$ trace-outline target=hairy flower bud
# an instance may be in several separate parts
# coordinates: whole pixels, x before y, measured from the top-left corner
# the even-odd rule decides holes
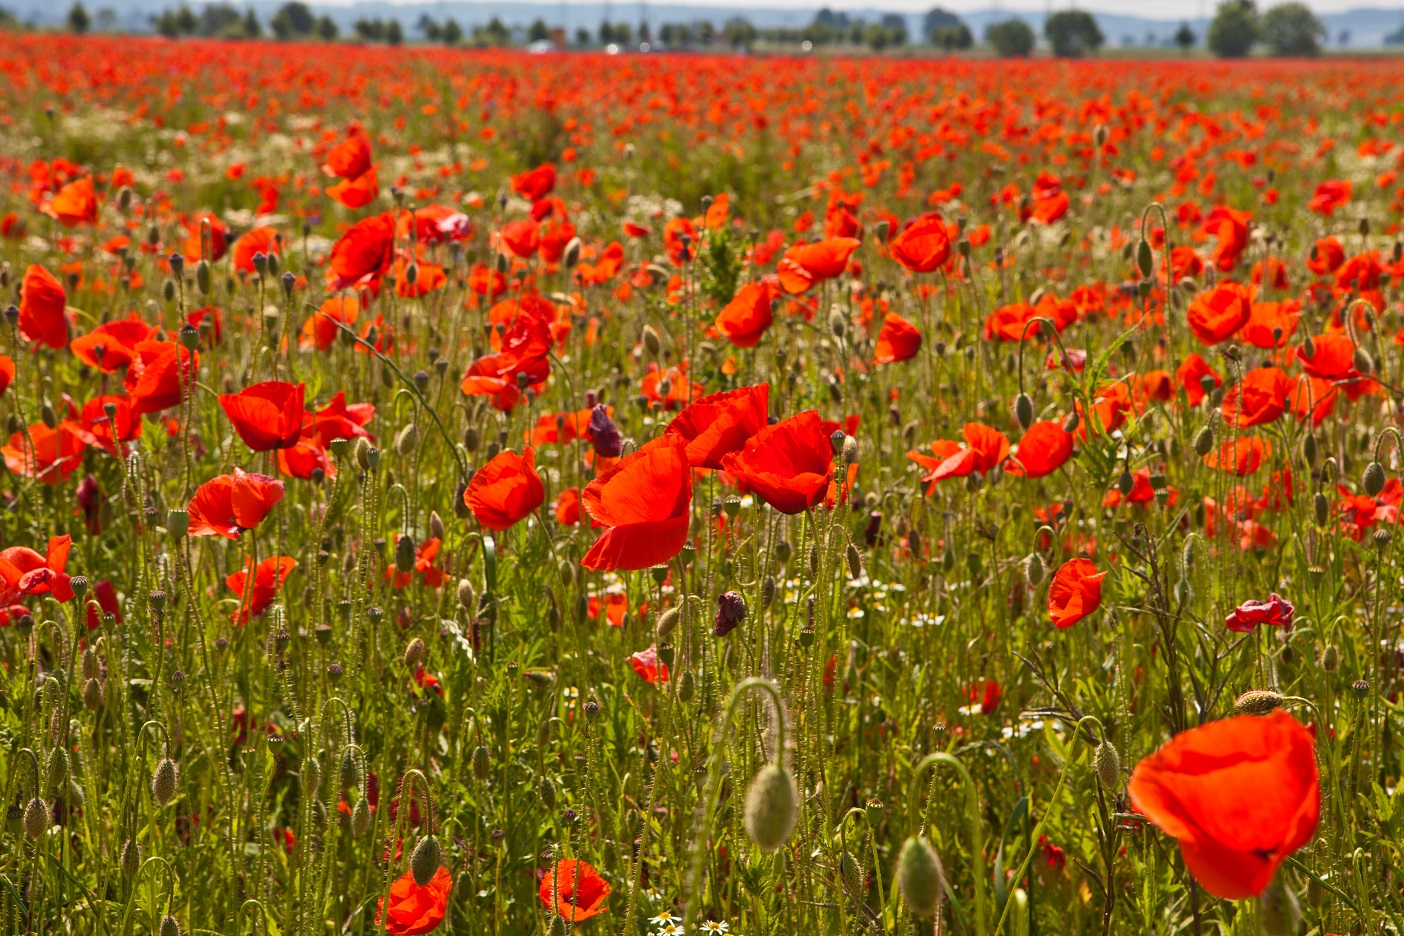
[[[944,872],[938,854],[924,837],[911,836],[905,841],[900,852],[897,874],[898,889],[913,915],[920,919],[932,919],[937,912],[944,889]]]
[[[1280,693],[1270,690],[1249,690],[1238,696],[1233,705],[1235,714],[1242,715],[1267,715],[1281,706],[1284,698]]]
[[[164,807],[172,801],[177,791],[179,773],[177,765],[170,757],[160,759],[152,775],[150,786],[152,794],[158,805]]]
[[[29,801],[24,810],[23,817],[23,828],[25,836],[30,839],[37,839],[49,826],[49,814],[47,805],[41,797],[34,797]]]
[[[426,887],[433,878],[440,865],[441,852],[437,837],[431,834],[421,839],[416,846],[411,856],[411,869],[414,880],[421,887]]]
[[[794,827],[798,812],[798,794],[792,774],[781,765],[771,763],[761,768],[752,781],[746,796],[744,811],[744,822],[748,835],[762,851],[773,852],[785,843]]]

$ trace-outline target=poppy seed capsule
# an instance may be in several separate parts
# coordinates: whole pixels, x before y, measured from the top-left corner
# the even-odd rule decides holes
[[[189,515],[186,509],[180,508],[173,508],[168,511],[166,527],[168,532],[172,539],[179,541],[187,535],[189,527]]]
[[[158,932],[160,936],[181,936],[181,928],[176,918],[170,915],[166,915],[162,919],[160,923]]]
[[[744,811],[745,828],[752,840],[762,851],[773,852],[786,842],[795,824],[798,808],[798,794],[793,776],[785,767],[771,763],[761,768],[752,781],[747,793]]]
[[[411,856],[411,871],[416,884],[421,887],[426,887],[433,878],[440,865],[440,847],[437,837],[432,834],[421,839],[415,848]]]
[[[36,839],[48,828],[49,822],[48,809],[44,800],[38,797],[33,797],[26,806],[23,815],[23,828],[25,836],[30,839]]]
[[[932,919],[937,912],[944,887],[944,873],[939,857],[934,849],[926,839],[913,836],[904,841],[900,854],[897,873],[897,885],[902,896],[914,916],[921,919]]]
[[[1212,451],[1215,439],[1212,425],[1205,425],[1196,436],[1194,442],[1195,453],[1201,457],[1205,457]]]
[[[1094,766],[1097,777],[1103,788],[1107,790],[1117,790],[1120,785],[1120,766],[1119,755],[1113,744],[1107,740],[1103,740],[1096,748],[1094,754]]]
[[[1373,498],[1383,490],[1386,480],[1383,465],[1377,461],[1372,461],[1367,466],[1362,476],[1362,488],[1366,495]]]
[[[1016,398],[1015,405],[1015,415],[1022,429],[1027,430],[1032,424],[1034,417],[1034,409],[1032,399],[1025,393],[1021,392]]]
[[[1270,690],[1250,690],[1237,697],[1233,706],[1235,714],[1242,715],[1267,715],[1281,706],[1284,698],[1280,693]]]
[[[163,758],[158,764],[152,776],[150,786],[152,794],[159,806],[164,807],[169,804],[176,794],[179,776],[178,767],[171,758]]]

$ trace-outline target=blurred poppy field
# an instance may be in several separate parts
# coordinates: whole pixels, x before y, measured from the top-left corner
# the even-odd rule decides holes
[[[1404,65],[1393,61],[1108,62],[578,55],[46,35],[5,35],[0,63],[0,419],[0,640],[1,924],[7,933],[513,934],[1403,933],[1401,485]]]

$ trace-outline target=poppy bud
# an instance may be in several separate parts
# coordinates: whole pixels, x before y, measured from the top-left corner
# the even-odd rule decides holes
[[[1314,435],[1308,433],[1303,439],[1301,447],[1302,456],[1310,468],[1316,468],[1318,463],[1319,451],[1318,445]]]
[[[715,620],[714,636],[722,637],[731,632],[746,619],[747,611],[744,599],[740,594],[734,591],[729,591],[718,596],[718,608]]]
[[[476,427],[472,426],[467,426],[464,431],[462,443],[465,450],[471,454],[477,450],[480,444],[480,436]]]
[[[582,247],[582,243],[579,237],[573,237],[566,245],[562,254],[562,264],[566,269],[570,269],[577,265],[580,258]]]
[[[475,778],[480,782],[486,781],[490,773],[491,766],[490,757],[487,747],[479,744],[473,751],[471,762],[472,772]]]
[[[1038,551],[1029,555],[1025,563],[1025,578],[1030,587],[1037,588],[1043,580],[1046,573],[1044,561]]]
[[[555,786],[549,777],[542,777],[538,790],[542,804],[549,810],[554,810],[557,801]]]
[[[889,237],[891,225],[889,220],[884,219],[878,221],[874,228],[874,232],[877,238],[880,242],[886,243]]]
[[[406,668],[413,670],[426,658],[426,648],[423,639],[415,636],[406,646],[403,658]]]
[[[209,295],[211,288],[211,269],[207,260],[201,259],[196,268],[196,282],[197,288],[201,295]]]
[[[411,856],[411,871],[416,884],[421,887],[426,887],[439,869],[441,853],[438,838],[432,834],[421,839],[415,848]]]
[[[342,754],[340,769],[340,788],[345,789],[360,786],[360,772],[358,763],[352,750],[348,748]]]
[[[1065,420],[1063,426],[1064,431],[1070,434],[1076,432],[1080,422],[1080,414],[1074,409]]]
[[[642,331],[642,343],[646,351],[651,355],[657,357],[661,352],[661,340],[657,331],[650,325],[645,325]]]
[[[836,309],[829,314],[828,325],[830,331],[836,338],[843,339],[846,335],[848,327],[848,323],[847,319],[841,311]]]
[[[181,936],[181,929],[180,925],[174,916],[166,915],[161,920],[158,931],[159,936]]]
[[[1362,476],[1362,488],[1367,495],[1373,498],[1383,490],[1386,481],[1383,465],[1377,461],[1371,461],[1367,466]]]
[[[1129,496],[1134,486],[1134,478],[1129,470],[1123,470],[1118,479],[1118,490],[1123,497]]]
[[[811,579],[817,579],[820,555],[817,543],[812,543],[808,557],[808,572]]]
[[[1238,696],[1233,706],[1236,715],[1266,715],[1280,707],[1283,702],[1283,697],[1280,693],[1270,690],[1249,690]]]
[[[41,420],[48,429],[55,429],[58,424],[57,413],[50,400],[46,399],[41,403],[40,414]]]
[[[690,701],[694,694],[695,689],[694,678],[691,670],[683,670],[679,678],[678,689],[678,696],[681,701],[686,702]]]
[[[316,794],[320,787],[320,765],[315,755],[309,755],[304,760],[301,767],[301,774],[302,790],[304,794],[315,798]]]
[[[415,450],[418,440],[418,429],[415,423],[411,422],[403,426],[396,436],[394,442],[396,452],[402,457],[408,456]]]
[[[1175,597],[1178,604],[1183,607],[1191,602],[1193,596],[1192,587],[1188,579],[1182,578],[1176,582],[1175,589]]]
[[[56,747],[51,750],[46,767],[47,780],[51,788],[57,788],[62,786],[67,778],[68,772],[68,763],[64,750],[60,747]]]
[[[1301,910],[1295,893],[1283,882],[1279,874],[1258,898],[1257,905],[1259,922],[1263,936],[1296,936],[1301,922]]]
[[[1025,393],[1021,392],[1016,398],[1015,405],[1015,415],[1022,429],[1027,430],[1032,424],[1034,417],[1034,409],[1032,399]]]
[[[471,613],[475,610],[477,601],[474,588],[468,579],[460,579],[457,589],[457,598],[460,605],[463,609]]]
[[[862,893],[865,876],[862,868],[855,856],[846,851],[840,854],[839,864],[840,879],[845,892],[851,899],[856,900],[860,899]]]
[[[1323,671],[1329,674],[1337,671],[1339,667],[1339,650],[1337,646],[1333,644],[1328,644],[1323,650],[1321,658],[1321,667]]]
[[[1104,789],[1110,791],[1120,789],[1120,766],[1119,755],[1113,744],[1107,740],[1103,740],[1096,748],[1094,754],[1094,767],[1098,779]]]
[[[1314,497],[1313,506],[1315,518],[1318,525],[1324,527],[1327,523],[1329,519],[1330,509],[1330,504],[1325,494],[1321,492],[1317,492]]]
[[[411,573],[415,570],[416,554],[416,548],[413,538],[406,534],[399,537],[396,542],[395,555],[395,566],[398,572],[405,574]]]
[[[445,533],[445,529],[443,521],[437,511],[431,511],[429,522],[429,530],[431,538],[443,539]]]
[[[96,677],[90,677],[84,682],[82,693],[82,700],[85,707],[92,712],[101,708],[103,703],[103,695],[102,686]]]
[[[119,870],[123,877],[129,879],[133,878],[139,869],[142,858],[142,850],[139,843],[131,839],[126,839],[120,847],[119,856]]]
[[[768,576],[762,581],[761,600],[762,609],[768,609],[773,603],[776,593],[776,583],[773,576]]]
[[[1152,275],[1153,269],[1153,256],[1151,247],[1148,241],[1142,238],[1137,247],[1137,266],[1143,278],[1148,279]]]
[[[185,259],[179,252],[175,252],[169,255],[168,262],[173,274],[176,278],[180,278],[183,274],[185,263]]]
[[[1353,353],[1353,365],[1356,371],[1362,374],[1368,374],[1373,372],[1375,368],[1374,362],[1368,351],[1358,346]]]
[[[900,852],[897,874],[897,882],[900,893],[914,916],[921,919],[932,919],[936,914],[944,888],[944,872],[939,857],[934,849],[924,837],[911,836],[905,841]]]
[[[357,801],[352,813],[351,822],[351,828],[353,835],[359,837],[368,832],[372,823],[372,819],[367,800],[363,797]]]
[[[505,253],[498,252],[495,261],[495,266],[498,273],[505,273],[510,266],[510,260]]]
[[[851,436],[847,436],[844,441],[841,450],[841,456],[845,465],[851,465],[857,463],[859,459],[859,445],[855,437]]]
[[[794,827],[798,812],[798,794],[793,776],[784,766],[772,763],[761,768],[752,781],[747,793],[744,810],[744,824],[751,839],[762,851],[773,852],[785,843]]]
[[[178,768],[174,761],[168,757],[161,760],[153,773],[150,784],[152,794],[158,805],[165,808],[176,795],[179,776]]]
[[[663,614],[659,616],[657,624],[657,634],[660,639],[664,639],[670,635],[678,625],[680,618],[680,606],[675,606],[666,610]]]
[[[1201,457],[1205,457],[1212,451],[1215,439],[1214,430],[1212,424],[1203,427],[1196,436],[1194,442],[1195,453]]]
[[[786,540],[781,540],[773,547],[773,555],[777,563],[784,565],[791,558],[792,552],[792,545]]]
[[[856,579],[862,576],[863,570],[861,555],[856,547],[850,543],[847,547],[845,556],[850,579]]]

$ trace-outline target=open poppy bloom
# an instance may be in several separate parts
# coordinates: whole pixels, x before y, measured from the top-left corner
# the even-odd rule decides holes
[[[1050,618],[1058,629],[1067,629],[1097,610],[1101,603],[1102,581],[1107,573],[1098,571],[1093,561],[1083,558],[1075,558],[1063,564],[1056,572],[1049,586],[1047,601]]]
[[[547,162],[527,171],[512,176],[510,182],[513,191],[527,200],[534,202],[550,194],[554,188],[557,180],[557,173],[554,163]]]
[[[939,214],[933,212],[908,221],[891,240],[888,246],[891,257],[910,272],[927,273],[940,269],[949,259],[951,251],[951,242],[944,222]]]
[[[246,595],[248,585],[248,558],[244,568],[226,577],[225,585],[241,599],[241,605],[232,618],[236,623],[242,624],[263,613],[273,601],[289,574],[297,565],[296,559],[288,556],[278,556],[265,559],[259,562],[255,571],[251,592]]]
[[[794,294],[803,293],[816,283],[836,277],[845,269],[852,254],[861,243],[857,239],[846,237],[837,237],[809,244],[798,244],[787,249],[777,268],[781,285],[787,292]]]
[[[1222,385],[1222,379],[1198,353],[1190,353],[1176,370],[1176,381],[1185,392],[1190,406],[1198,406],[1206,397],[1205,382],[1206,378],[1214,389]]]
[[[23,546],[9,547],[0,552],[0,605],[13,605],[21,596],[51,593],[57,601],[66,602],[74,597],[69,575],[64,571],[71,546],[71,536],[65,535],[49,538],[46,554],[42,556],[33,550]]]
[[[796,514],[818,505],[828,493],[834,454],[829,436],[825,434],[817,411],[810,410],[763,428],[748,440],[741,451],[731,453],[723,459],[722,467],[735,478],[743,489],[754,493],[781,513]]]
[[[884,320],[877,339],[875,351],[875,363],[880,365],[895,363],[908,360],[916,356],[921,347],[922,339],[921,333],[913,323],[898,314],[889,312],[884,316]]]
[[[199,356],[178,343],[154,337],[137,343],[133,349],[134,355],[124,381],[124,386],[131,399],[134,415],[144,415],[179,405],[185,392],[190,392],[199,366]]]
[[[768,424],[769,383],[761,384],[703,396],[681,411],[667,426],[665,434],[677,434],[686,441],[688,462],[695,467],[721,469],[724,457],[743,448],[746,442]]]
[[[8,388],[12,384],[16,374],[15,362],[12,358],[6,355],[0,355],[0,395],[3,395]]]
[[[1240,429],[1270,423],[1278,419],[1286,409],[1288,398],[1294,383],[1288,375],[1276,367],[1262,367],[1247,373],[1240,382],[1232,386],[1224,396],[1221,411],[1225,421],[1230,425]]]
[[[590,864],[576,859],[563,859],[543,876],[539,889],[539,897],[549,912],[571,923],[577,923],[591,918],[606,910],[604,902],[611,892],[610,886]]]
[[[394,234],[395,224],[390,214],[386,213],[363,219],[355,224],[333,244],[329,255],[326,276],[328,291],[362,287],[378,288],[380,278],[389,268],[393,260]]]
[[[1281,626],[1290,630],[1294,613],[1294,605],[1273,592],[1267,601],[1250,600],[1237,607],[1226,619],[1225,623],[1231,631],[1246,633],[1251,632],[1260,624],[1271,626]]]
[[[227,394],[219,396],[219,402],[240,437],[249,448],[256,452],[290,448],[296,445],[301,434],[304,420],[305,385],[276,381],[269,381],[250,386],[236,394]]]
[[[69,345],[71,351],[85,364],[108,374],[115,373],[131,364],[136,355],[135,348],[139,343],[152,337],[158,329],[142,320],[136,313],[132,313],[125,319],[119,319],[100,324],[87,333],[72,340]]]
[[[33,478],[45,484],[58,484],[70,476],[80,465],[86,445],[85,436],[76,422],[65,419],[52,429],[41,421],[11,435],[7,444],[0,449],[8,470],[15,475]]]
[[[1052,421],[1039,421],[1032,424],[1021,439],[1017,451],[1004,469],[1008,474],[1033,478],[1043,477],[1057,470],[1072,456],[1073,438],[1060,424]]]
[[[1271,349],[1285,346],[1298,327],[1301,311],[1300,303],[1296,300],[1290,300],[1252,303],[1249,319],[1240,330],[1239,336],[1242,340],[1259,348]]]
[[[440,538],[432,537],[421,542],[416,548],[414,566],[412,572],[401,572],[392,561],[386,571],[386,578],[391,581],[393,587],[397,589],[403,588],[412,583],[415,573],[422,574],[426,587],[437,588],[443,584],[446,573],[433,565],[441,548]],[[395,539],[398,544],[398,534]]]
[[[506,530],[535,511],[544,502],[544,486],[535,468],[534,450],[528,446],[522,455],[509,451],[501,452],[474,474],[464,493],[464,501],[482,526],[498,532]]]
[[[1258,895],[1267,888],[1283,860],[1311,839],[1319,818],[1320,800],[1314,741],[1309,731],[1283,710],[1264,716],[1245,715],[1214,722],[1180,733],[1135,767],[1127,790],[1134,806],[1162,831],[1178,840],[1186,867],[1204,889],[1215,896],[1234,900]]]
[[[190,536],[218,535],[230,539],[238,539],[242,530],[255,529],[284,495],[284,482],[264,475],[248,473],[235,466],[232,475],[220,475],[204,483],[197,489],[188,506]]]
[[[62,348],[67,342],[66,292],[59,280],[43,267],[30,264],[21,282],[18,324],[22,338],[33,343],[54,348]]]
[[[57,220],[66,227],[73,227],[82,224],[93,224],[98,218],[99,205],[92,177],[87,175],[65,185],[47,202],[39,208],[43,213]]]
[[[1204,464],[1209,467],[1231,472],[1241,477],[1255,473],[1272,451],[1271,443],[1264,438],[1248,436],[1241,436],[1236,438],[1224,440],[1219,447],[1203,457]]]
[[[755,347],[773,322],[772,304],[778,293],[776,286],[767,279],[741,286],[731,301],[721,310],[715,321],[716,328],[736,347],[745,348]]]
[[[79,420],[81,431],[91,437],[89,444],[120,457],[126,457],[125,446],[119,449],[118,443],[130,441],[140,437],[142,433],[142,420],[133,415],[130,400],[123,394],[96,397],[84,404]],[[112,417],[107,416],[109,407],[112,411]]]
[[[1219,344],[1232,336],[1250,320],[1252,307],[1253,291],[1250,287],[1234,282],[1226,282],[1195,296],[1187,312],[1187,323],[1191,331],[1200,342],[1206,346]]]
[[[649,684],[653,685],[668,682],[668,666],[660,661],[658,655],[656,647],[650,647],[645,650],[633,653],[630,658],[630,663],[635,672]]]
[[[908,451],[907,458],[928,471],[920,480],[928,485],[928,495],[933,492],[936,484],[949,477],[963,477],[976,472],[983,475],[1001,463],[1009,455],[1010,443],[1003,433],[978,423],[965,423],[963,434],[967,444],[964,448],[952,440],[940,440],[930,445],[934,457],[918,451]]]
[[[261,226],[246,231],[234,244],[231,254],[231,262],[236,273],[249,274],[255,273],[254,256],[259,253],[266,255],[281,254],[281,236],[273,227]]]
[[[452,877],[447,868],[440,865],[427,885],[421,887],[415,882],[412,871],[407,871],[393,882],[390,887],[388,914],[385,924],[387,933],[397,936],[422,936],[433,931],[444,920],[452,887]],[[375,923],[380,926],[381,913],[385,911],[385,900],[379,902]]]
[[[600,570],[637,570],[668,563],[685,545],[689,526],[692,491],[692,471],[687,458],[687,444],[681,435],[674,433],[657,437],[623,459],[586,485],[581,501],[594,522],[607,527],[580,562],[586,568]]]

